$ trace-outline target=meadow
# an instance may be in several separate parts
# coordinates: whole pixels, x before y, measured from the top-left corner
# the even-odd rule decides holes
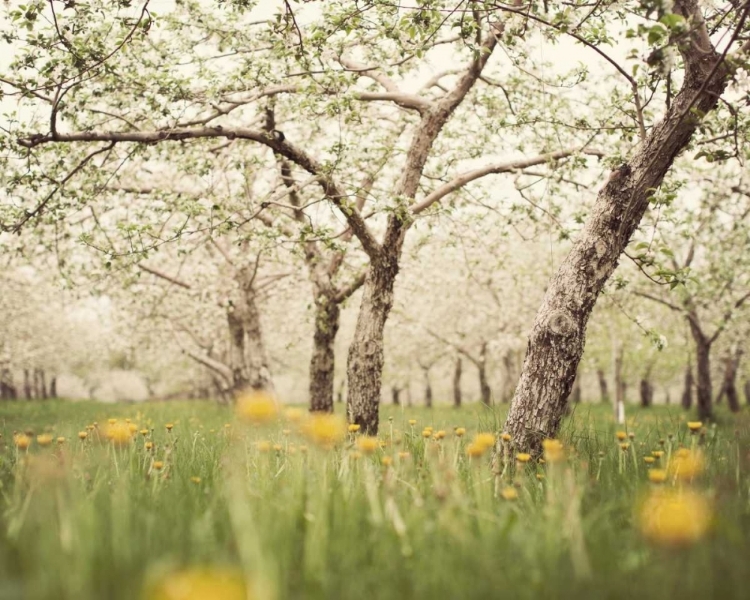
[[[511,440],[497,440],[499,451],[493,462],[492,446],[506,407],[382,408],[380,436],[372,439],[348,428],[342,416],[313,418],[301,407],[270,408],[260,399],[227,409],[204,401],[115,405],[86,402],[7,402],[0,407],[0,599],[174,599],[489,598],[746,598],[747,565],[750,561],[749,420],[720,413],[718,425],[698,424],[677,407],[629,408],[627,426],[616,429],[608,406],[581,405],[567,418],[559,439],[545,443],[544,457],[517,454]]]

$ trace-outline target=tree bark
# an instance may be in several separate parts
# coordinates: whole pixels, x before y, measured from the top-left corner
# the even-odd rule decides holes
[[[395,406],[400,406],[401,402],[400,401],[400,394],[402,390],[397,386],[393,385],[391,389],[392,403]]]
[[[234,306],[230,306],[227,312],[227,322],[229,333],[229,340],[230,344],[229,353],[229,363],[232,375],[232,391],[239,392],[248,386],[249,380],[245,358],[245,333],[241,319],[237,314]]]
[[[462,360],[460,356],[457,356],[456,359],[452,382],[453,384],[453,403],[455,408],[460,408],[462,404],[462,391],[461,387],[462,369]]]
[[[363,286],[363,293],[353,339],[349,349],[347,364],[348,382],[347,411],[353,423],[359,425],[363,433],[374,436],[378,430],[382,372],[384,359],[383,350],[383,333],[385,324],[393,303],[393,290],[399,267],[398,261],[400,256],[401,244],[394,248],[383,248],[376,260],[372,260]]]
[[[697,396],[698,416],[699,420],[710,420],[712,417],[712,388],[710,358],[711,342],[704,334],[700,326],[694,311],[690,311],[688,315],[688,321],[690,328],[691,334],[695,343],[696,353]]]
[[[686,368],[684,382],[684,386],[681,401],[682,409],[689,410],[692,408],[693,400],[694,377],[693,376],[692,365],[689,363]]]
[[[597,374],[600,391],[600,401],[603,403],[609,403],[610,400],[608,392],[608,385],[606,377],[604,371],[601,369],[597,369]]]
[[[730,351],[724,359],[724,374],[721,391],[719,396],[726,395],[728,405],[731,411],[736,413],[740,411],[740,406],[738,394],[736,386],[736,379],[740,360],[742,354],[742,350],[738,348]]]
[[[313,351],[310,364],[309,379],[310,410],[314,412],[333,412],[334,370],[335,363],[334,344],[339,327],[340,313],[340,307],[329,294],[317,294],[315,299],[316,303],[315,325]]]
[[[50,380],[49,393],[49,397],[55,399],[58,397],[57,394],[57,378],[56,376],[52,376]]]
[[[641,407],[648,408],[652,406],[653,402],[653,387],[649,380],[645,377],[640,380],[640,393]]]
[[[488,406],[492,406],[492,391],[487,378],[487,353],[488,343],[484,342],[480,349],[479,359],[477,365],[481,398],[482,403]]]
[[[625,420],[624,410],[625,402],[625,394],[626,390],[622,375],[623,353],[623,348],[621,343],[617,343],[614,348],[613,361],[614,382],[615,392],[614,413],[614,419],[617,424],[623,424]]]
[[[595,303],[605,284],[614,271],[632,235],[648,208],[652,190],[658,189],[676,157],[689,144],[702,116],[714,110],[726,85],[728,69],[720,63],[721,57],[712,46],[696,0],[676,0],[673,7],[691,22],[692,28],[679,47],[685,62],[684,82],[662,121],[654,126],[626,164],[614,171],[600,192],[582,233],[550,282],[532,328],[522,372],[504,429],[512,435],[518,447],[538,451],[542,440],[556,435],[575,374],[583,352],[587,324]]]
[[[750,380],[746,380],[743,387],[746,403],[750,405]]]

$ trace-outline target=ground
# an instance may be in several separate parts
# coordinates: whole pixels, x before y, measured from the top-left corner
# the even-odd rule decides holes
[[[580,405],[566,421],[558,443],[547,443],[546,458],[517,456],[511,441],[500,442],[501,452],[493,467],[486,434],[496,432],[506,410],[469,405],[459,410],[382,407],[380,439],[363,438],[337,418],[311,419],[300,406],[278,410],[256,397],[234,409],[203,402],[150,403],[135,405],[52,402],[9,402],[0,406],[0,599],[59,599],[328,598],[668,598],[745,597],[745,572],[750,556],[750,488],[748,479],[750,430],[746,416],[720,415],[719,425],[687,426],[691,416],[675,407],[628,408],[629,420],[618,441],[608,406]]]

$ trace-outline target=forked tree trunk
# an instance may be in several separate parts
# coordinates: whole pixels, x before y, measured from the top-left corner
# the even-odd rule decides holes
[[[628,162],[614,172],[599,193],[596,202],[581,234],[551,280],[533,325],[521,376],[504,429],[512,435],[518,447],[538,451],[542,439],[556,435],[575,374],[583,352],[587,324],[599,294],[617,266],[620,258],[648,207],[652,190],[658,189],[676,157],[690,142],[702,115],[709,113],[715,108],[726,84],[728,69],[718,64],[721,59],[712,46],[696,0],[675,0],[674,10],[683,14],[693,26],[680,45],[686,67],[681,91],[676,95],[663,120],[652,128]]]
[[[459,355],[456,359],[452,382],[453,384],[453,403],[455,408],[460,408],[462,404],[462,391],[461,387],[462,369],[462,360]]]
[[[360,425],[361,431],[369,435],[377,435],[378,428],[382,373],[384,360],[383,347],[383,333],[385,324],[393,303],[393,290],[399,267],[400,243],[397,248],[383,248],[377,260],[372,260],[364,283],[361,303],[353,339],[349,349],[347,365],[348,381],[347,410],[352,423]]]
[[[598,381],[600,392],[600,401],[603,403],[609,403],[610,400],[608,392],[608,385],[606,377],[604,371],[601,369],[597,369],[597,373]]]
[[[310,410],[316,412],[333,412],[334,372],[335,361],[334,348],[335,339],[339,328],[340,312],[340,307],[329,294],[320,294],[316,295],[316,307],[313,351],[310,364],[309,379]]]
[[[684,382],[684,386],[681,401],[681,405],[683,409],[688,410],[692,409],[693,399],[693,394],[694,380],[693,376],[692,365],[689,363],[686,368]]]

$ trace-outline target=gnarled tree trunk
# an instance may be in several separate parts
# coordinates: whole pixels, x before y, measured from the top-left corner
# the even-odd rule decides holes
[[[575,374],[583,352],[587,324],[599,294],[617,266],[620,258],[648,207],[652,190],[658,189],[677,155],[688,145],[702,116],[715,108],[726,84],[728,70],[720,64],[721,58],[712,46],[697,3],[693,0],[675,0],[674,10],[683,14],[691,23],[691,29],[679,47],[686,64],[683,84],[662,121],[652,128],[628,162],[613,172],[599,193],[596,202],[581,234],[551,280],[534,322],[521,376],[505,426],[518,447],[538,451],[542,439],[556,435]]]

